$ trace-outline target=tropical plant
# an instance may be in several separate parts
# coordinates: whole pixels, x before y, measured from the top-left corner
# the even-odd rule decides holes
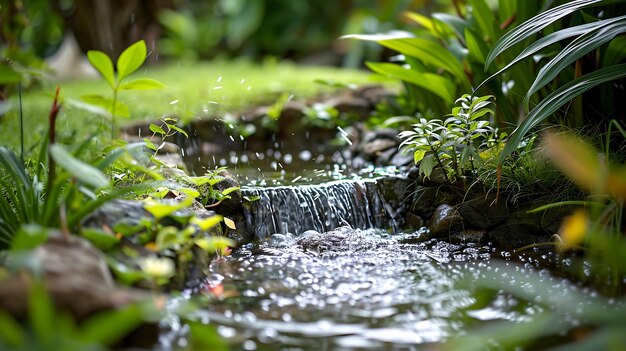
[[[115,73],[112,61],[103,51],[92,50],[87,53],[88,59],[93,66],[102,76],[108,84],[112,91],[112,98],[108,98],[100,95],[88,95],[81,97],[85,102],[102,108],[109,114],[111,122],[111,138],[114,139],[116,132],[115,121],[116,117],[130,117],[130,112],[128,106],[124,103],[118,100],[118,95],[120,91],[127,90],[141,90],[162,88],[163,84],[151,78],[138,78],[128,82],[124,82],[124,80],[142,66],[147,56],[147,50],[145,41],[141,40],[133,44],[123,51],[116,62],[117,74]]]
[[[476,162],[482,162],[480,154],[482,150],[494,146],[497,142],[496,138],[502,139],[504,135],[499,136],[496,130],[490,126],[488,121],[480,119],[493,114],[491,96],[475,97],[465,94],[455,102],[461,106],[455,107],[445,120],[420,118],[419,122],[413,125],[413,130],[400,132],[399,137],[405,140],[399,145],[406,152],[413,152],[414,162],[419,165],[420,174],[428,178],[436,167],[442,172],[445,182],[452,185],[458,176],[465,176],[467,172],[473,177],[477,176]]]
[[[517,21],[522,21],[537,12],[543,2],[499,0],[494,11],[486,0],[468,0],[463,7],[459,2],[455,2],[456,15],[445,13],[434,13],[430,16],[412,12],[405,13],[405,17],[409,22],[417,23],[419,27],[411,32],[395,31],[384,34],[362,35],[348,35],[343,37],[375,42],[400,54],[393,57],[393,62],[366,62],[367,66],[376,73],[404,83],[405,91],[401,98],[404,114],[411,114],[416,111],[426,116],[432,111],[435,115],[446,113],[452,107],[455,98],[468,91],[497,70],[492,66],[489,71],[482,71],[490,46]],[[491,81],[484,87],[483,94],[493,95],[499,101],[497,117],[500,122],[517,122],[519,115],[521,99],[531,82],[527,72],[532,69],[532,63],[526,62]]]
[[[497,58],[502,56],[513,47],[524,45],[524,50],[484,82],[477,89],[481,87],[491,79],[500,76],[511,67],[549,48],[559,47],[551,59],[542,66],[531,85],[524,94],[524,106],[528,114],[511,135],[500,156],[499,164],[514,151],[527,133],[544,121],[552,117],[563,105],[574,99],[574,107],[570,115],[574,117],[573,126],[581,126],[583,117],[588,116],[590,123],[598,124],[602,118],[621,113],[614,109],[603,116],[599,111],[619,105],[612,98],[616,92],[625,89],[608,85],[594,93],[594,97],[586,101],[598,100],[598,104],[589,103],[583,104],[580,95],[604,83],[624,79],[626,75],[626,64],[622,63],[626,56],[623,48],[625,43],[623,34],[626,30],[626,16],[622,15],[626,9],[623,4],[611,6],[622,2],[610,0],[575,0],[563,4],[543,12],[529,19],[501,37],[493,46],[485,59],[485,69],[489,68]],[[550,89],[551,93],[538,101],[537,105],[530,109],[533,96],[554,81]],[[529,39],[547,29],[556,27],[556,30],[528,44]],[[588,54],[595,58],[591,68],[583,67]],[[579,23],[573,25],[565,20],[569,17],[578,19]],[[568,81],[563,85],[558,87],[560,81]]]

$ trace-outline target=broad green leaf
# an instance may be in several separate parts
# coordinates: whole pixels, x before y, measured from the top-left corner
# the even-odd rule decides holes
[[[179,240],[178,231],[176,227],[171,226],[167,226],[160,229],[157,234],[155,242],[157,247],[157,250],[161,251],[171,247],[176,244],[177,244]]]
[[[210,325],[201,323],[199,322],[192,321],[188,322],[192,349],[197,350],[227,351],[230,350],[227,343],[216,330],[214,325]]]
[[[561,71],[580,58],[597,48],[603,45],[622,33],[626,32],[626,15],[615,19],[604,21],[606,24],[595,31],[589,32],[575,39],[562,50],[538,72],[537,77],[528,91],[524,99],[525,108],[528,110],[529,101],[531,96],[536,92],[555,78]]]
[[[483,37],[478,39],[485,41],[492,41],[496,39],[496,34],[494,28],[495,21],[495,17],[492,11],[486,3],[485,0],[469,0],[467,5],[470,5],[472,9],[472,18],[476,20],[477,24]]]
[[[68,152],[59,144],[54,144],[50,146],[49,152],[58,165],[62,167],[78,180],[95,188],[104,188],[110,186],[110,182],[103,172],[92,166],[77,159]]]
[[[578,78],[566,84],[543,99],[526,117],[511,134],[499,157],[498,163],[501,165],[506,157],[516,150],[518,146],[528,132],[550,116],[571,99],[600,84],[610,81],[626,77],[626,64],[620,64],[598,70]]]
[[[8,66],[3,64],[0,64],[0,85],[4,85],[16,83],[20,81],[21,77],[21,75],[11,67]]]
[[[82,236],[87,239],[91,242],[97,247],[103,250],[107,250],[115,246],[119,241],[119,240],[116,236],[101,229],[97,228],[84,228],[80,231]]]
[[[125,284],[130,285],[142,279],[146,278],[146,274],[139,270],[130,267],[109,256],[106,257],[108,265],[115,276],[117,281],[121,282]]]
[[[3,341],[3,344],[16,350],[24,349],[24,340],[26,339],[26,335],[25,331],[19,323],[7,312],[3,310],[0,310],[0,324],[3,328],[0,328],[0,337]]]
[[[465,31],[465,39],[467,47],[469,51],[469,57],[473,59],[480,64],[484,64],[486,59],[486,55],[489,50],[487,46],[484,41],[477,37],[476,33],[474,33],[471,29],[467,28]]]
[[[89,50],[87,54],[88,59],[94,68],[96,68],[111,87],[113,89],[115,89],[115,76],[112,62],[110,58],[103,52],[95,50]]]
[[[173,203],[169,203],[159,202],[152,200],[146,201],[144,205],[144,209],[153,215],[156,219],[160,219],[166,216],[170,215],[179,210],[187,207],[191,205],[194,199],[190,197],[179,202]]]
[[[182,134],[186,137],[188,138],[188,133],[182,129],[177,126],[172,124],[168,124],[169,128],[173,129]]]
[[[219,215],[213,215],[213,216],[205,218],[202,219],[197,217],[193,217],[190,221],[190,223],[198,226],[200,230],[205,231],[206,231],[211,228],[220,223],[223,219],[223,217]]]
[[[154,151],[157,151],[157,146],[147,138],[143,138],[144,144],[145,142],[146,147]]]
[[[34,224],[26,224],[22,225],[15,235],[11,243],[11,251],[30,250],[35,248],[47,241],[48,235],[48,229]]]
[[[626,36],[620,36],[613,39],[608,46],[603,58],[602,67],[605,67],[619,63],[626,59]]]
[[[377,63],[367,62],[366,65],[373,71],[382,75],[387,76],[413,84],[429,91],[440,97],[445,101],[453,101],[456,93],[456,85],[450,80],[445,77],[430,73],[422,73],[409,69],[403,67],[396,64],[388,63]]]
[[[432,173],[434,167],[436,162],[434,155],[430,154],[423,158],[420,163],[419,170],[420,174],[424,174],[425,178],[429,178]]]
[[[414,163],[417,164],[423,159],[426,153],[426,151],[424,150],[418,150],[414,151]]]
[[[81,99],[88,104],[95,106],[102,109],[102,111],[98,111],[101,115],[102,114],[107,117],[113,112],[115,116],[127,118],[130,117],[130,111],[128,105],[118,100],[115,105],[115,112],[112,108],[113,104],[113,100],[99,95],[86,95],[81,97]],[[95,112],[98,110],[93,110]]]
[[[154,124],[150,124],[149,127],[150,130],[154,133],[162,135],[165,135],[166,133],[161,127]]]
[[[462,19],[455,15],[451,15],[446,13],[435,13],[432,15],[434,24],[436,29],[440,31],[439,36],[446,36],[451,37],[455,35],[459,38],[463,38],[463,34],[465,29],[467,25],[466,21]]]
[[[82,330],[81,334],[81,338],[86,341],[96,343],[103,345],[113,345],[131,332],[143,322],[143,314],[141,309],[136,305],[131,305],[120,309],[101,312],[81,323]]]
[[[28,304],[29,308],[28,313],[30,325],[38,341],[42,343],[43,345],[50,344],[55,333],[56,333],[54,319],[55,314],[54,307],[52,300],[44,285],[41,282],[37,282],[31,285],[28,300]]]
[[[120,84],[119,89],[122,90],[141,90],[160,89],[164,87],[162,83],[156,80],[148,78],[139,78],[133,80],[129,82]]]
[[[232,187],[230,187],[221,191],[222,195],[227,195],[235,191],[240,190],[240,187],[236,186]]]
[[[483,81],[476,89],[477,90],[481,88],[486,83],[495,77],[499,76],[514,65],[523,60],[535,54],[541,50],[549,46],[571,37],[578,36],[601,27],[605,24],[601,21],[599,22],[589,23],[569,28],[552,33],[534,42],[523,50],[519,55],[512,60],[504,67]]]
[[[118,79],[120,82],[126,77],[138,69],[144,62],[146,58],[147,52],[146,45],[144,41],[140,40],[127,48],[122,52],[117,61]]]
[[[496,57],[511,47],[538,33],[546,27],[552,24],[561,18],[566,16],[583,8],[593,6],[620,2],[624,0],[573,0],[543,12],[527,20],[515,28],[501,37],[493,46],[487,57],[485,64],[485,71]]]
[[[450,73],[459,80],[469,86],[469,83],[463,69],[462,65],[454,55],[437,43],[427,40],[419,38],[402,38],[404,39],[383,40],[379,41],[380,44],[405,55],[414,57],[426,63],[436,67],[441,68]]]
[[[441,38],[446,38],[453,37],[455,33],[454,33],[453,29],[457,27],[445,21],[440,20],[441,15],[446,15],[444,14],[433,14],[432,18],[413,12],[405,12],[404,15],[406,19],[413,21],[417,23],[423,27],[435,36]],[[462,19],[458,19],[463,23],[464,23]]]

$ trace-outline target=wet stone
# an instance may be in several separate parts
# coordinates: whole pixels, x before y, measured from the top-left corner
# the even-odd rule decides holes
[[[447,238],[450,234],[460,230],[463,228],[463,219],[455,208],[446,204],[440,204],[435,210],[429,222],[428,227],[433,238]]]

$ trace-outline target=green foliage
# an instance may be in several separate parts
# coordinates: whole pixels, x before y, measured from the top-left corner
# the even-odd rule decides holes
[[[454,99],[497,71],[497,67],[492,67],[488,71],[483,70],[490,47],[502,36],[513,21],[525,19],[536,5],[529,6],[526,0],[499,0],[492,9],[493,2],[482,0],[466,1],[466,7],[459,7],[456,15],[445,13],[434,13],[428,16],[412,12],[405,13],[406,19],[420,26],[411,32],[392,31],[387,34],[359,35],[350,35],[342,37],[376,42],[400,54],[392,58],[396,62],[384,63],[366,62],[371,70],[381,75],[404,82],[405,88],[401,114],[410,115],[418,112],[424,115],[445,113],[452,108]],[[499,102],[497,116],[500,122],[516,122],[520,114],[521,98],[531,83],[528,77],[528,71],[532,69],[531,63],[525,63],[512,70],[509,70],[484,86],[483,94],[493,95]]]
[[[490,100],[493,96],[473,97],[467,94],[458,99],[456,103],[460,105],[452,109],[452,113],[445,120],[420,118],[420,122],[413,125],[413,130],[400,132],[399,137],[404,139],[400,146],[406,152],[413,152],[414,162],[419,165],[420,174],[428,178],[436,168],[441,171],[446,182],[452,184],[460,176],[464,176],[468,173],[473,177],[477,177],[476,162],[482,162],[480,154],[482,150],[492,147],[497,143],[497,131],[489,125],[489,122],[481,119],[494,113],[491,108],[493,104]]]
[[[32,285],[29,297],[29,310],[27,323],[23,327],[5,311],[0,311],[0,348],[10,350],[107,350],[131,332],[146,320],[146,316],[150,309],[154,309],[148,305],[131,305],[115,310],[98,313],[77,325],[73,318],[65,313],[59,313],[55,310],[52,300],[40,282]]]
[[[83,100],[88,103],[102,108],[109,113],[111,121],[111,131],[112,139],[115,138],[115,120],[116,116],[123,117],[130,117],[130,112],[128,106],[124,103],[118,100],[118,93],[122,90],[137,90],[158,89],[163,87],[163,84],[153,79],[147,78],[138,78],[128,82],[124,82],[125,79],[143,65],[147,55],[146,43],[141,39],[124,50],[116,62],[117,74],[115,74],[112,61],[105,53],[96,50],[92,50],[87,53],[89,61],[96,70],[101,74],[112,90],[112,98],[108,98],[100,95],[92,95],[84,96]]]
[[[545,349],[550,346],[550,350],[620,350],[626,342],[623,325],[626,321],[626,302],[623,298],[612,299],[575,290],[567,283],[560,282],[557,289],[554,281],[548,278],[543,273],[492,260],[489,265],[493,268],[474,277],[471,281],[462,282],[465,288],[472,288],[477,302],[468,309],[490,308],[480,302],[485,294],[499,292],[512,295],[524,301],[532,301],[543,306],[529,319],[495,321],[477,329],[469,331],[466,335],[449,339],[444,348],[448,350],[462,351],[493,349]],[[566,334],[565,344],[561,344]],[[473,276],[470,271],[467,276]]]
[[[494,44],[485,61],[485,67],[488,68],[497,57],[503,56],[505,52],[515,46],[527,44],[527,40],[548,26],[562,28],[535,41],[514,58],[503,68],[488,79],[501,75],[505,70],[548,47],[564,42],[568,43],[538,71],[532,84],[525,93],[524,106],[528,110],[532,96],[557,78],[571,81],[564,85],[555,89],[535,106],[512,134],[500,157],[500,163],[513,152],[525,135],[540,123],[552,117],[564,104],[599,85],[626,77],[626,64],[616,64],[626,58],[625,54],[618,50],[606,50],[607,46],[616,41],[626,28],[626,16],[618,16],[619,10],[612,12],[602,8],[596,11],[598,17],[603,16],[602,19],[591,17],[588,22],[575,26],[567,26],[562,18],[575,13],[580,13],[585,18],[585,14],[580,12],[587,8],[613,4],[617,1],[604,0],[584,1],[571,1],[536,15],[503,36]],[[600,64],[584,75],[575,74],[575,79],[568,79],[574,71],[574,64],[592,52],[596,52]],[[598,111],[587,111],[583,105],[582,109],[574,109],[572,114],[580,120],[583,114],[598,114]],[[601,89],[594,94],[603,94]],[[591,106],[586,109],[596,108]]]

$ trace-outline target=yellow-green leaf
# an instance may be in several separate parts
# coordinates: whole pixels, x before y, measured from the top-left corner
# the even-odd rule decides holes
[[[122,90],[142,90],[159,89],[165,87],[162,83],[154,79],[146,78],[138,78],[126,83],[120,84],[119,89]]]
[[[213,215],[213,216],[206,218],[202,219],[197,217],[193,217],[190,221],[192,224],[196,225],[201,229],[199,230],[205,231],[213,227],[222,221],[223,217],[219,215]]]
[[[224,222],[228,228],[235,230],[236,230],[236,226],[234,221],[226,217],[224,217]]]
[[[124,50],[118,59],[117,64],[118,76],[118,80],[121,81],[126,77],[135,71],[144,63],[147,53],[146,45],[144,41],[140,40],[130,46]]]
[[[95,50],[91,50],[87,52],[87,56],[89,61],[92,65],[103,77],[111,87],[111,88],[115,88],[115,76],[112,62],[110,58],[103,52]]]

